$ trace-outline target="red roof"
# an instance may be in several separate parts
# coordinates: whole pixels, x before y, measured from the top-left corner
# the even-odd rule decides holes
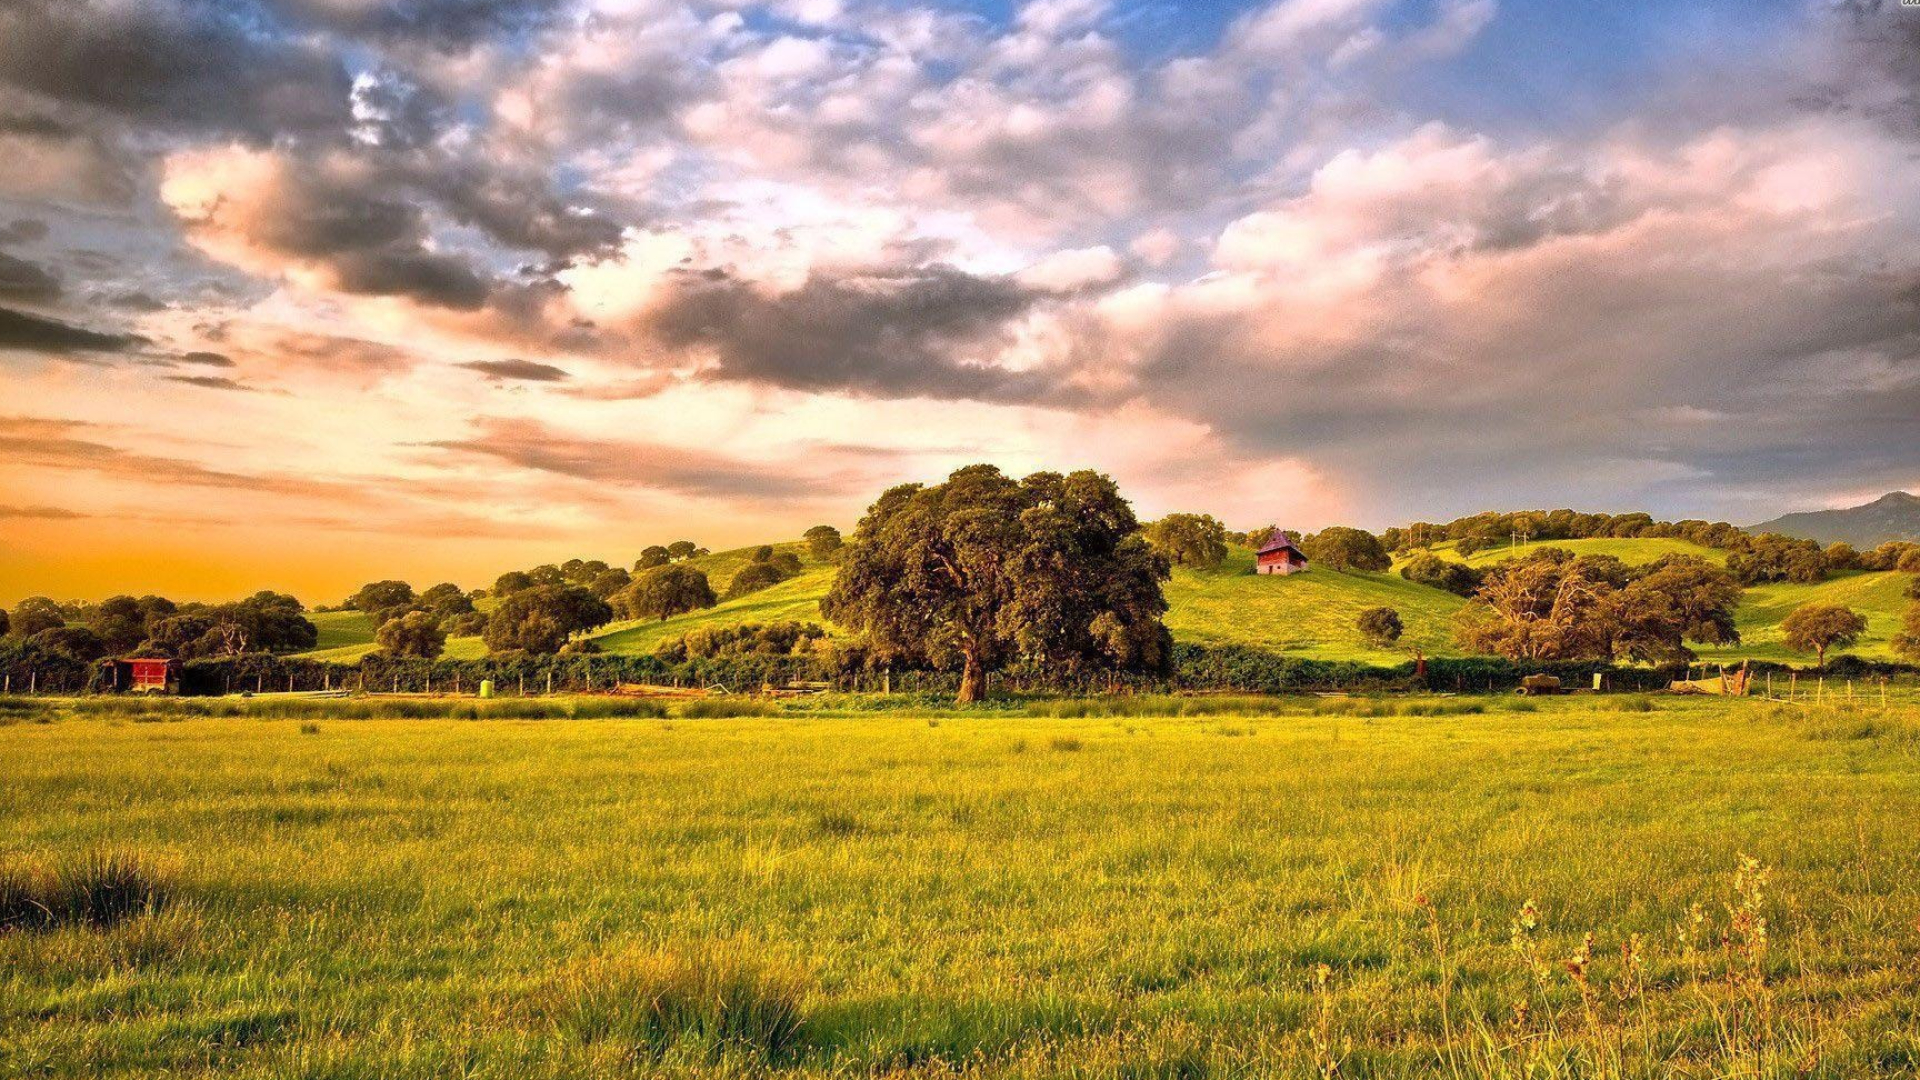
[[[1299,556],[1304,560],[1305,556],[1283,531],[1276,528],[1265,543],[1257,549],[1257,554],[1262,556],[1279,552],[1287,551]]]

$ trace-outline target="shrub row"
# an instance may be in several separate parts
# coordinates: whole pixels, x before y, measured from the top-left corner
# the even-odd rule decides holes
[[[881,670],[847,664],[842,654],[758,655],[674,659],[655,655],[518,655],[468,660],[398,659],[372,654],[351,665],[260,654],[186,662],[182,669],[181,690],[188,695],[331,690],[415,693],[472,693],[487,679],[501,696],[606,692],[624,683],[726,688],[737,693],[793,683],[824,683],[841,692],[891,692],[897,694],[950,694],[958,688],[955,671]],[[1219,693],[1289,694],[1328,691],[1431,690],[1492,693],[1514,688],[1525,674],[1557,675],[1568,687],[1588,687],[1597,673],[1619,690],[1655,690],[1686,674],[1683,668],[1624,667],[1600,663],[1523,663],[1494,658],[1434,658],[1421,678],[1411,661],[1391,666],[1301,658],[1246,646],[1176,644],[1167,671],[1160,673],[1071,672],[1018,664],[994,675],[994,689],[1014,694]],[[77,694],[102,690],[97,667],[29,647],[0,648],[0,672],[14,692]],[[1920,673],[1919,667],[1840,656],[1828,664],[1826,674],[1837,679]],[[1754,663],[1756,673],[1792,671],[1787,665]]]

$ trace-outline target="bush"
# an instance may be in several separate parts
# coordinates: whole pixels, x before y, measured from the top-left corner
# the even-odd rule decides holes
[[[1383,572],[1390,568],[1391,558],[1378,538],[1366,531],[1344,526],[1331,526],[1304,539],[1300,547],[1312,564],[1331,569]]]
[[[1464,597],[1472,597],[1482,583],[1483,574],[1468,565],[1427,553],[1423,553],[1410,560],[1400,571],[1400,576],[1411,582],[1439,589]]]
[[[1388,607],[1377,607],[1364,610],[1357,619],[1356,627],[1368,642],[1378,648],[1388,648],[1401,637],[1404,631],[1404,625],[1397,611]]]

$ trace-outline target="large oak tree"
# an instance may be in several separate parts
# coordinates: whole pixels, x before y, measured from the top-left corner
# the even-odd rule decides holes
[[[961,468],[938,486],[904,485],[888,490],[872,505],[843,551],[836,580],[821,608],[829,618],[863,635],[878,656],[961,669],[960,702],[983,700],[989,673],[1016,658],[1046,663],[1064,670],[1159,668],[1166,662],[1171,642],[1160,619],[1167,609],[1160,584],[1169,576],[1168,561],[1145,541],[1129,505],[1109,478],[1087,470],[1063,475],[1043,471],[1016,482],[988,464]]]

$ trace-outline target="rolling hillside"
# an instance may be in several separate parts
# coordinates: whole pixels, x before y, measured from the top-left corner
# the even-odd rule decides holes
[[[1676,539],[1657,538],[1639,539],[1594,538],[1590,539],[1537,541],[1515,546],[1505,544],[1475,553],[1462,559],[1452,543],[1436,545],[1431,551],[1438,556],[1464,562],[1477,567],[1484,567],[1545,548],[1562,548],[1579,555],[1610,555],[1632,565],[1649,563],[1668,555],[1684,554],[1696,556],[1719,565],[1724,565],[1727,552]],[[1395,560],[1396,570],[1407,561],[1407,556]]]
[[[1448,593],[1407,582],[1396,574],[1339,573],[1321,568],[1284,578],[1251,575],[1252,552],[1235,547],[1222,567],[1209,571],[1176,569],[1165,591],[1171,608],[1166,621],[1176,640],[1254,646],[1305,658],[1396,663],[1406,658],[1404,649],[1374,650],[1353,627],[1360,611],[1381,605],[1398,610],[1407,627],[1403,643],[1434,656],[1457,655],[1449,621],[1464,601]],[[1869,659],[1894,659],[1889,643],[1906,605],[1906,574],[1853,572],[1816,585],[1770,585],[1749,589],[1738,614],[1742,645],[1701,651],[1703,659],[1731,663],[1746,658],[1804,664],[1810,660],[1785,648],[1778,625],[1795,608],[1809,602],[1837,603],[1866,614],[1870,629],[1859,645],[1846,651]],[[790,620],[826,624],[817,607],[833,580],[833,566],[811,562],[799,576],[743,598],[668,620],[614,623],[593,636],[609,654],[649,654],[662,643],[699,628]],[[1725,553],[1671,539],[1597,539],[1538,543],[1476,553],[1468,562],[1483,567],[1539,547],[1558,546],[1584,554],[1608,554],[1637,565],[1671,554],[1691,554],[1723,563]],[[359,612],[325,612],[310,616],[321,631],[319,647],[305,657],[349,663],[373,649],[371,623]],[[741,548],[690,559],[722,594],[734,574],[749,561],[753,548]],[[446,656],[461,659],[485,656],[484,644],[476,637],[450,639]],[[798,542],[776,545],[776,550],[804,551]],[[1435,554],[1457,558],[1450,545],[1440,545]]]
[[[1856,646],[1836,651],[1834,655],[1849,654],[1872,660],[1895,660],[1890,639],[1897,632],[1907,601],[1905,590],[1912,575],[1895,572],[1854,572],[1837,575],[1817,584],[1768,584],[1747,589],[1735,620],[1743,638],[1739,645],[1718,649],[1696,649],[1704,658],[1719,662],[1734,662],[1746,658],[1804,665],[1812,663],[1812,657],[1787,649],[1779,625],[1795,608],[1808,603],[1835,604],[1851,608],[1868,618],[1868,630]]]
[[[1288,577],[1258,577],[1251,574],[1252,552],[1236,548],[1222,567],[1212,571],[1177,569],[1167,587],[1169,628],[1179,640],[1253,645],[1318,659],[1364,659],[1395,663],[1405,658],[1404,651],[1369,649],[1353,626],[1360,610],[1387,605],[1399,610],[1408,627],[1406,641],[1443,655],[1448,651],[1448,620],[1461,601],[1447,593],[1406,582],[1397,576],[1319,571]],[[664,621],[618,624],[595,637],[611,653],[644,653],[695,628],[784,620],[824,622],[817,605],[833,581],[830,566],[814,566],[797,578],[733,602]],[[743,564],[747,550],[711,555],[703,568]],[[717,586],[726,579],[710,570]]]
[[[1170,607],[1166,622],[1177,640],[1219,644],[1243,644],[1313,659],[1362,660],[1397,663],[1407,658],[1403,649],[1378,650],[1365,643],[1354,626],[1360,612],[1371,607],[1391,607],[1399,611],[1406,628],[1403,644],[1422,648],[1432,656],[1451,653],[1450,618],[1464,601],[1448,593],[1406,581],[1395,574],[1374,574],[1317,569],[1289,576],[1258,576],[1251,573],[1253,553],[1236,547],[1219,569],[1207,571],[1176,569],[1166,591]]]

